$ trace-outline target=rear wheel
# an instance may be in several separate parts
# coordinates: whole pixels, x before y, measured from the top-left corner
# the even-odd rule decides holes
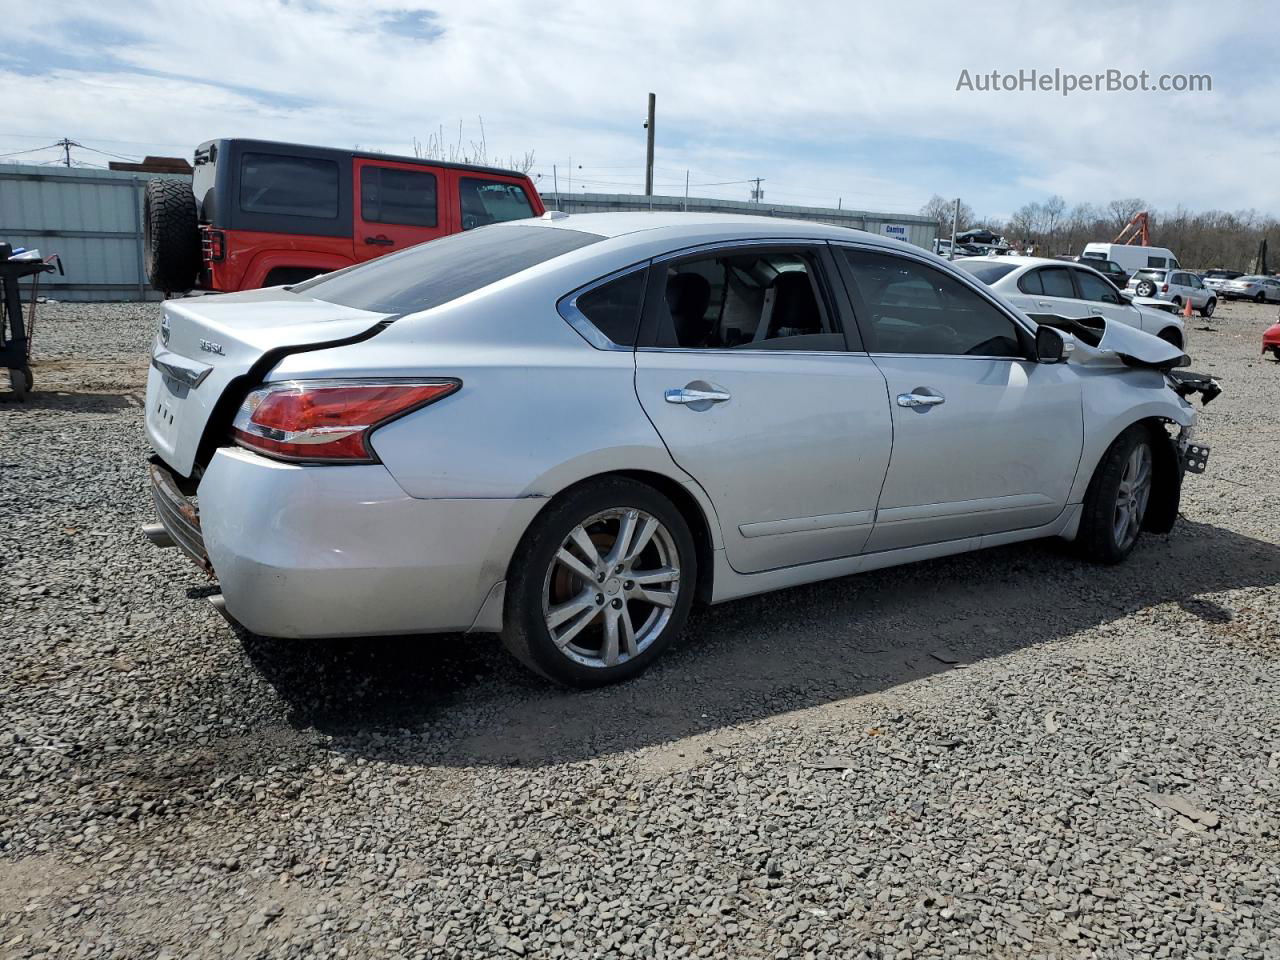
[[[1267,296],[1265,291],[1259,291],[1253,298],[1255,303],[1261,304],[1265,304],[1267,300]]]
[[[1124,560],[1133,549],[1140,535],[1152,489],[1155,465],[1151,434],[1143,424],[1135,424],[1122,433],[1108,449],[1097,468],[1086,493],[1077,543],[1084,556],[1095,562],[1113,564]]]
[[[667,498],[644,484],[624,478],[602,478],[571,490],[536,519],[515,553],[507,583],[503,638],[508,649],[527,666],[550,679],[576,687],[598,686],[634,677],[662,653],[685,623],[693,599],[697,560],[693,538],[682,515]]]
[[[1212,317],[1215,310],[1217,301],[1216,298],[1210,298],[1205,305],[1200,311],[1201,316],[1206,319]]]
[[[152,288],[165,293],[184,292],[194,287],[202,262],[202,257],[195,199],[190,184],[182,180],[154,179],[147,182],[144,203],[144,258]]]
[[[1172,298],[1171,303],[1176,307],[1181,308],[1183,305],[1183,301],[1180,296],[1176,296]]]

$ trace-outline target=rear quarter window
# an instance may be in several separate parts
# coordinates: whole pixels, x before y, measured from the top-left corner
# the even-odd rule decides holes
[[[339,168],[335,161],[319,158],[246,152],[241,157],[239,202],[242,210],[251,213],[330,219],[338,217],[339,207]]]
[[[600,235],[563,228],[532,226],[495,227],[445,236],[378,259],[296,284],[292,290],[325,301],[374,312],[401,315],[434,308],[532,267],[603,239]]]
[[[954,263],[985,284],[990,285],[1017,269],[1018,264],[1000,263],[993,263],[981,261],[973,262],[962,260]]]

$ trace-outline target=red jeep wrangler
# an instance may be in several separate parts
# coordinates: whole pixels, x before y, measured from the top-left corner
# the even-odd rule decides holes
[[[152,287],[168,294],[196,289],[224,292],[293,283],[441,236],[496,222],[542,215],[545,207],[527,175],[494,168],[256,140],[222,139],[204,143],[195,151],[193,183],[170,179],[148,181],[144,209],[145,256]]]

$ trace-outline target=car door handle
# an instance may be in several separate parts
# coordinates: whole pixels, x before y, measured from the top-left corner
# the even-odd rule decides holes
[[[936,406],[945,403],[945,397],[938,395],[924,394],[914,393],[899,394],[896,399],[897,404],[902,407],[913,408]]]
[[[706,390],[687,388],[672,388],[666,390],[664,394],[665,401],[673,404],[716,403],[724,402],[731,399],[731,394],[722,390]]]
[[[368,236],[364,238],[364,243],[371,245],[389,246],[394,245],[394,241],[385,235],[380,234],[375,236]]]
[[[1102,310],[1095,308],[1091,308],[1089,312],[1091,315],[1100,317],[1104,316],[1104,312]]]
[[[1055,304],[1051,301],[1037,301],[1038,305],[1042,307],[1053,307]]]

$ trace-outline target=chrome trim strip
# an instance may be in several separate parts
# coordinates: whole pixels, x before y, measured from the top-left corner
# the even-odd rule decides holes
[[[748,538],[863,526],[870,526],[874,519],[874,511],[866,510],[845,513],[756,522],[739,525],[739,532],[744,538]]]
[[[151,365],[168,377],[188,385],[193,388],[198,387],[212,371],[213,366],[189,359],[171,351],[161,348],[154,353],[151,359]]]

